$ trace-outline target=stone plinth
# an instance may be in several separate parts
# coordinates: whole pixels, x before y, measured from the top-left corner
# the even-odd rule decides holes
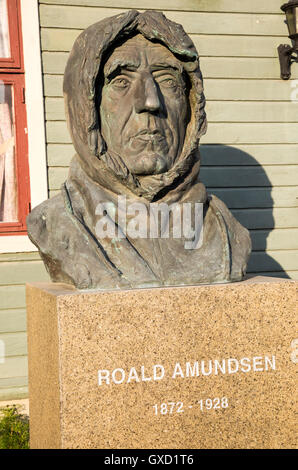
[[[297,281],[256,277],[241,283],[118,291],[79,291],[63,284],[32,284],[27,286],[29,361],[30,425],[32,448],[150,448],[164,449],[237,448],[296,448],[296,428],[294,420],[296,385],[294,374],[297,363],[298,335],[295,331],[297,308]]]

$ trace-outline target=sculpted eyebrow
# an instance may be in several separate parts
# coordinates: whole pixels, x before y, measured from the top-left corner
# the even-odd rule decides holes
[[[110,64],[105,71],[105,74],[106,78],[110,79],[114,77],[115,75],[121,71],[121,69],[130,70],[134,71],[138,68],[140,64],[136,62],[132,61],[123,60],[119,59]]]
[[[183,73],[183,68],[181,64],[177,63],[157,63],[159,64],[155,64],[150,67],[152,71],[162,70],[167,69],[171,69],[177,71],[178,71],[181,73]]]

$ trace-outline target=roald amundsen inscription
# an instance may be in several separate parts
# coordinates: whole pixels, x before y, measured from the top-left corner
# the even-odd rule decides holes
[[[67,63],[64,78],[64,91],[67,122],[76,153],[71,163],[68,178],[62,186],[60,194],[36,207],[27,218],[28,236],[38,248],[53,281],[70,283],[79,288],[125,288],[149,286],[184,285],[218,282],[238,281],[243,278],[251,248],[249,232],[237,222],[223,202],[213,195],[208,195],[199,177],[200,162],[199,139],[206,131],[205,99],[198,55],[193,43],[182,27],[166,18],[162,13],[154,11],[140,12],[133,10],[126,13],[105,19],[87,28],[76,40]],[[185,244],[191,237],[196,241],[198,233],[181,230],[178,235],[174,213],[180,207],[191,208],[191,218],[197,218],[197,205],[202,205],[203,236],[199,245],[195,244],[188,249]],[[168,209],[166,220],[167,230],[157,220],[158,234],[146,233],[150,223],[151,207],[154,203]],[[127,205],[139,208],[139,215],[128,211],[124,217],[117,205],[118,196],[125,196]],[[105,217],[106,230],[97,231],[100,217]],[[194,220],[195,232],[202,229]]]
[[[149,367],[142,366],[136,367],[132,367],[127,370],[119,367],[112,370],[102,369],[98,371],[98,385],[127,384],[141,382],[159,381],[163,379],[182,379],[207,376],[212,375],[220,375],[240,373],[259,372],[265,372],[271,370],[276,370],[276,359],[274,355],[263,355],[265,356],[244,357],[239,359],[235,358],[209,360],[193,361],[186,362],[185,364],[177,362],[172,368],[166,368],[161,364],[156,364]]]

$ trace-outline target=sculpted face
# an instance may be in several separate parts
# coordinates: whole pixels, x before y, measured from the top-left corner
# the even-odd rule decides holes
[[[132,173],[138,175],[146,175],[163,173],[168,170],[179,155],[182,149],[188,120],[189,106],[181,62],[163,45],[150,42],[141,35],[137,35],[115,49],[105,64],[100,108],[101,130],[102,135],[107,145],[107,151],[121,158]]]

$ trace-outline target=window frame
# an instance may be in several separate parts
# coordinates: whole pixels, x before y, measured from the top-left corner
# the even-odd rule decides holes
[[[13,102],[15,141],[14,149],[15,159],[17,194],[17,203],[18,221],[8,221],[0,222],[0,237],[11,235],[23,235],[27,233],[26,222],[26,217],[30,211],[31,207],[30,196],[30,183],[29,174],[27,126],[25,95],[25,78],[22,53],[22,36],[20,4],[20,0],[10,0],[7,2],[10,39],[11,59],[0,59],[0,83],[12,85],[14,98]]]
[[[0,222],[0,236],[16,233],[20,234],[26,232],[26,217],[30,210],[30,183],[29,178],[28,155],[27,128],[25,102],[24,97],[25,83],[23,74],[6,74],[0,73],[0,84],[2,82],[13,87],[14,100],[13,100],[15,123],[15,158],[18,212],[18,221],[12,222]]]
[[[48,198],[48,181],[46,151],[46,141],[43,86],[43,81],[41,57],[39,7],[38,0],[20,0],[21,10],[21,21],[22,33],[23,55],[25,74],[26,104],[28,136],[28,150],[31,202],[32,209]],[[0,237],[0,253],[13,253],[36,252],[37,248],[29,239],[26,233],[19,234],[15,234]]]
[[[24,72],[24,67],[22,53],[22,38],[21,29],[20,8],[20,4],[19,0],[7,0],[8,21],[11,57],[9,58],[0,58],[0,73],[5,72],[15,71],[15,69],[19,69],[20,72]]]

